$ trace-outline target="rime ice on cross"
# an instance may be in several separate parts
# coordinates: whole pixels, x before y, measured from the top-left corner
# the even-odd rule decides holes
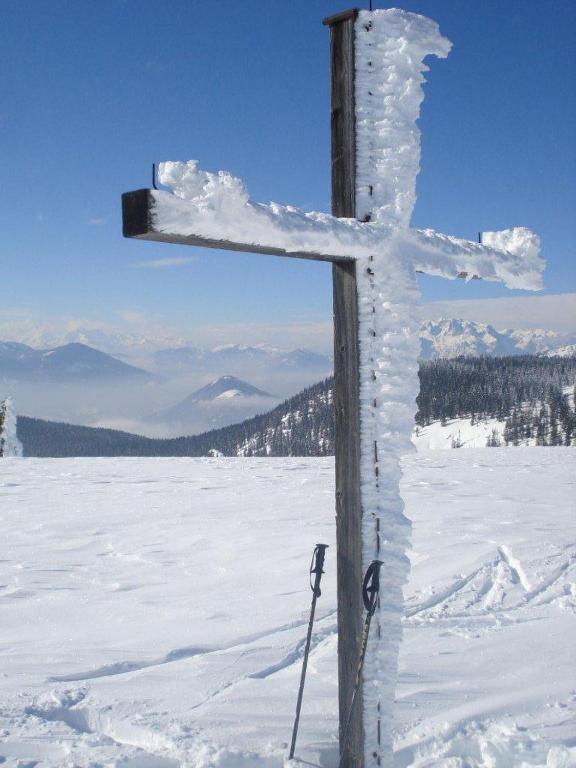
[[[372,558],[383,560],[379,609],[376,613],[363,676],[362,706],[356,709],[346,766],[392,765],[392,715],[403,607],[402,588],[407,578],[410,523],[405,517],[399,489],[401,456],[410,450],[417,389],[417,359],[419,354],[416,271],[451,278],[462,277],[501,281],[511,288],[539,289],[543,267],[537,236],[525,228],[483,234],[482,245],[433,232],[409,229],[420,157],[418,119],[426,55],[447,56],[451,44],[441,36],[435,23],[421,16],[394,9],[378,11],[349,11],[325,21],[331,27],[333,216],[321,213],[305,213],[293,207],[252,202],[242,181],[223,171],[216,174],[200,171],[196,162],[163,162],[159,167],[159,181],[173,191],[141,190],[123,195],[124,235],[142,239],[329,261],[333,263],[335,337],[336,468],[338,547],[339,676],[340,719],[344,720],[354,680],[362,619],[360,592],[362,575]]]

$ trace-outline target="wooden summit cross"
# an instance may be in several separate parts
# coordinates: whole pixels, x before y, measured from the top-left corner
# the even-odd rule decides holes
[[[450,47],[433,22],[420,16],[393,9],[384,11],[348,11],[325,20],[331,31],[332,215],[305,213],[289,207],[252,203],[241,181],[225,173],[211,174],[199,170],[195,162],[160,164],[160,181],[174,192],[143,188],[123,195],[123,234],[130,238],[332,262],[333,279],[335,404],[339,699],[341,738],[356,676],[363,619],[361,592],[363,572],[375,556],[383,560],[380,603],[370,641],[360,706],[356,706],[344,761],[346,768],[391,764],[391,717],[402,609],[402,586],[409,570],[405,551],[410,531],[399,494],[400,456],[409,444],[417,382],[417,326],[410,308],[414,304],[416,271],[447,277],[477,277],[505,282],[509,287],[538,288],[542,267],[536,235],[523,228],[484,234],[483,244],[409,228],[419,161],[419,134],[416,124],[422,97],[423,59],[428,55],[446,56]]]

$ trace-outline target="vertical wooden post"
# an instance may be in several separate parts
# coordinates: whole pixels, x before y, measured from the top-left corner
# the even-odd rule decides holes
[[[359,656],[362,627],[362,557],[360,475],[359,351],[358,343],[358,300],[355,262],[333,263],[334,356],[335,386],[336,444],[335,448],[337,548],[339,698],[341,752],[344,726],[354,687]],[[355,217],[356,213],[354,73],[354,26],[358,11],[351,10],[323,20],[330,28],[331,89],[332,194],[332,214],[341,217]],[[345,768],[364,768],[364,734],[362,712],[362,696],[360,690],[350,731],[344,764]]]

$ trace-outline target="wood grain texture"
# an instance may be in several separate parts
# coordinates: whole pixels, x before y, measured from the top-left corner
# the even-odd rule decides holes
[[[122,194],[122,214],[123,236],[127,238],[145,238],[151,229],[151,204],[152,198],[148,189],[140,189]]]
[[[339,702],[341,752],[344,748],[342,738],[356,677],[362,631],[363,609],[361,595],[362,575],[362,511],[360,489],[360,438],[358,308],[356,263],[333,264],[334,350],[335,375],[336,461],[336,510],[337,532]],[[354,85],[354,25],[358,11],[349,11],[327,20],[330,27],[332,175],[332,214],[341,217],[355,217],[356,159]],[[344,768],[364,768],[364,735],[362,711],[362,691],[359,692],[344,757]]]
[[[356,7],[333,15],[328,17],[324,18],[322,22],[324,26],[331,26],[335,25],[340,22],[350,19],[354,20],[357,18],[359,11]]]
[[[330,45],[331,67],[331,137],[332,155],[331,159],[332,175],[332,215],[340,217],[355,217],[356,161],[354,77],[354,27],[357,11],[342,13],[333,18],[339,19],[330,26],[331,38]]]
[[[360,649],[363,609],[361,598],[362,572],[362,544],[361,531],[362,515],[360,491],[360,425],[359,402],[358,329],[356,263],[333,265],[334,346],[335,383],[334,388],[335,423],[336,505],[337,543],[338,631],[339,703],[340,737],[342,737],[355,682]],[[349,734],[345,768],[363,768],[363,738],[362,697],[360,690]]]

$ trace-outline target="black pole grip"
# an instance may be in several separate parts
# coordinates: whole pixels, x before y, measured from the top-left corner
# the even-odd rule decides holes
[[[315,597],[321,597],[320,583],[321,577],[324,572],[323,570],[325,558],[325,552],[329,545],[321,544],[317,544],[315,547],[310,568],[310,576],[315,575],[314,583],[312,583],[312,578],[310,578],[310,587]]]
[[[376,607],[380,584],[379,580],[380,570],[383,563],[379,560],[373,560],[369,566],[364,577],[362,589],[362,595],[364,606],[370,616],[374,614]]]

